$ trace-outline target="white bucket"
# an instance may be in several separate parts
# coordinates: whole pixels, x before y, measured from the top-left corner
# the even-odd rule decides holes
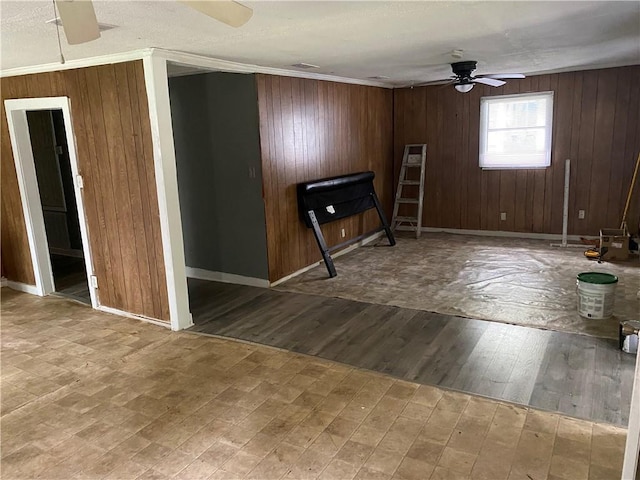
[[[640,329],[640,321],[635,321],[632,320],[620,322],[619,331],[619,346],[625,353],[637,354],[638,348]]]
[[[615,290],[618,280],[616,276],[611,274],[595,272],[586,272],[578,275],[577,280],[578,306],[578,311],[580,316],[592,319],[605,319],[612,316],[614,307]]]

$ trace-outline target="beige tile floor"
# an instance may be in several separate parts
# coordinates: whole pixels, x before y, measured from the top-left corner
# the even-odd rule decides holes
[[[324,360],[230,340],[176,333],[144,323],[97,312],[63,298],[39,298],[2,288],[2,369],[1,466],[3,479],[41,478],[46,479],[166,479],[392,479],[419,480],[434,479],[619,479],[626,431],[616,427],[575,419],[398,380]]]

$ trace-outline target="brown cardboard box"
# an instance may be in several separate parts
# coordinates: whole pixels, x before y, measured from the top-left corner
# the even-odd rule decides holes
[[[626,229],[600,229],[600,249],[606,248],[607,250],[601,258],[604,260],[626,260],[629,256],[629,235]]]

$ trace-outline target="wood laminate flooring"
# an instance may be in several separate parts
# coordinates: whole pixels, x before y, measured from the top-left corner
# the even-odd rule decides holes
[[[349,300],[189,279],[190,304],[195,324],[190,331],[235,338],[319,357],[425,384],[434,385],[596,421],[626,426],[628,421],[635,357],[620,351],[614,340],[451,316],[392,306],[378,305]]]

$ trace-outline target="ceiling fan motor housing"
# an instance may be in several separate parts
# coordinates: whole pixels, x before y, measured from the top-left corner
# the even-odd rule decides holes
[[[463,61],[461,62],[451,63],[452,70],[454,74],[462,79],[470,79],[473,71],[476,69],[477,61]]]

